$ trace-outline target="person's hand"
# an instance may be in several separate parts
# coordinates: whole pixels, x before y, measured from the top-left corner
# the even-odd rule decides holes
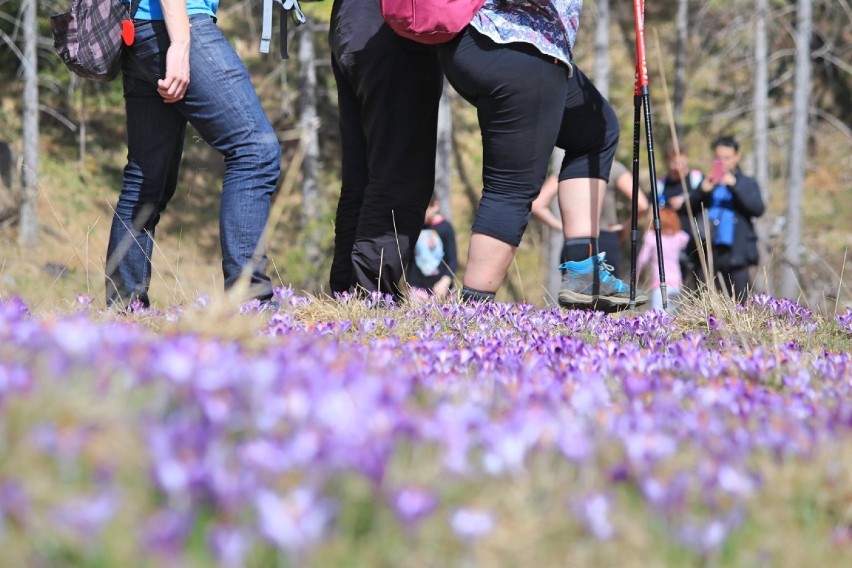
[[[174,103],[183,99],[190,81],[190,59],[189,55],[190,45],[188,40],[184,42],[173,42],[168,49],[166,57],[166,77],[158,81],[157,91],[166,103]]]
[[[733,187],[736,183],[736,178],[731,172],[726,172],[718,182],[726,186]]]
[[[450,277],[445,275],[432,287],[432,292],[434,296],[439,297],[444,297],[448,295],[449,291],[450,285],[452,281]]]
[[[682,195],[676,195],[668,198],[668,206],[675,211],[679,211],[683,205],[685,200],[684,196]]]

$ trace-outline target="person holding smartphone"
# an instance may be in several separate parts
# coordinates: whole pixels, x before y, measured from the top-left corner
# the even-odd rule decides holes
[[[739,166],[741,156],[738,142],[733,137],[723,136],[713,141],[712,148],[715,156],[710,175],[700,184],[700,191],[692,192],[690,199],[699,227],[710,227],[709,232],[703,236],[708,255],[712,251],[714,274],[712,279],[718,290],[727,292],[741,302],[747,298],[751,285],[750,268],[758,264],[759,259],[756,232],[752,221],[766,211],[760,189],[755,179],[744,174]]]

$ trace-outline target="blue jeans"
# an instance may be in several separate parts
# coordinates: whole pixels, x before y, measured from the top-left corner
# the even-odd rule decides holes
[[[220,205],[220,231],[225,289],[233,286],[245,270],[250,274],[250,297],[264,300],[272,297],[271,279],[266,274],[266,252],[258,247],[268,218],[271,196],[276,187],[280,168],[280,143],[262,108],[245,67],[211,16],[191,16],[190,81],[184,100],[166,105],[156,90],[156,80],[165,76],[165,60],[169,42],[164,21],[137,21],[134,45],[125,57],[122,68],[127,121],[128,159],[111,229],[105,270],[107,303],[125,305],[137,300],[147,307],[155,229],[168,203],[175,193],[187,121],[197,130],[201,137],[224,157],[225,167]]]

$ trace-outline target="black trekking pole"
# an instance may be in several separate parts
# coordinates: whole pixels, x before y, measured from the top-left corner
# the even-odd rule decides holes
[[[631,271],[629,308],[635,308],[638,229],[638,184],[641,111],[644,110],[645,130],[652,196],[651,200],[659,270],[661,296],[663,309],[668,309],[664,264],[662,248],[660,220],[653,137],[645,46],[644,29],[644,0],[633,0],[636,38],[636,64],[634,94],[633,178],[633,185],[631,223]]]

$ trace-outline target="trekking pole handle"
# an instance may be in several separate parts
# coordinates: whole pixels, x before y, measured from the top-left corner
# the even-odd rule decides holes
[[[634,8],[635,35],[636,47],[636,60],[635,79],[634,96],[641,96],[642,92],[642,88],[648,86],[648,75],[645,44],[644,18],[645,4],[645,0],[634,0],[633,4]]]

